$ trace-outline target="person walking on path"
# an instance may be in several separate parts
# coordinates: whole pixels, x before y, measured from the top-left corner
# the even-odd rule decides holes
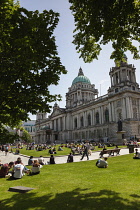
[[[90,147],[89,143],[88,143],[84,145],[84,149],[82,157],[80,160],[84,160],[83,159],[85,155],[87,156],[87,160],[89,160],[88,152],[90,148]]]
[[[6,144],[5,151],[5,156],[7,156],[8,150],[9,148]]]

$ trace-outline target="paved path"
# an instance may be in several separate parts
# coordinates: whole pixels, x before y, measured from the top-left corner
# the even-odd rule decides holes
[[[26,165],[28,164],[28,160],[29,158],[28,156],[20,155],[15,155],[12,153],[8,153],[6,157],[5,154],[5,152],[1,152],[0,150],[0,157],[1,163],[7,163],[11,161],[16,161],[18,157],[21,157],[23,163]],[[56,164],[60,164],[68,162],[67,161],[67,156],[63,156],[59,157],[55,157],[55,160]],[[99,159],[99,152],[94,152],[94,150],[90,156],[89,155],[89,160],[94,160]],[[124,155],[129,154],[129,149],[125,148],[127,149],[121,149],[120,151],[120,155]],[[79,162],[81,157],[81,155],[75,155],[74,158],[74,162]],[[87,161],[87,158],[86,155],[82,161]],[[47,163],[48,160],[49,162],[49,158],[44,158],[46,163]],[[140,152],[140,149],[138,149],[139,150]],[[38,158],[33,158],[36,159]]]

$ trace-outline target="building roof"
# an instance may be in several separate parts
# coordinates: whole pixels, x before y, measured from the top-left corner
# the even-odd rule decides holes
[[[84,83],[91,84],[90,80],[85,76],[84,75],[82,70],[81,67],[80,67],[78,75],[73,81],[72,84],[73,85],[80,82]]]

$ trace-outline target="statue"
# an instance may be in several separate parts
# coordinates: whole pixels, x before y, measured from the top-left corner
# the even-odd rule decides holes
[[[118,124],[118,131],[122,131],[122,123],[121,119],[119,119]]]

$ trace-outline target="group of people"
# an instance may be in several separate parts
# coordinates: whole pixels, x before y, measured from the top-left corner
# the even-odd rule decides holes
[[[1,163],[0,173],[0,177],[11,177],[13,179],[21,179],[22,177],[25,173],[29,173],[30,171],[22,162],[21,158],[19,157],[18,156],[17,161],[13,162],[11,161],[10,163],[2,164]]]
[[[28,165],[33,167],[30,168],[32,169],[28,169],[22,162],[21,158],[19,157],[18,156],[17,161],[4,164],[1,164],[0,167],[0,177],[9,177],[13,179],[21,179],[25,174],[26,173],[30,175],[40,174],[40,168],[42,168],[45,164],[43,156],[40,156],[38,159],[34,160],[33,156],[30,156],[29,160],[28,161]],[[85,143],[83,147],[83,152],[82,156],[80,160],[84,160],[83,159],[86,155],[88,161],[89,159],[89,153],[90,147],[89,143]],[[96,162],[96,166],[100,168],[106,168],[108,167],[107,158],[105,157],[104,159],[100,159]],[[72,152],[70,152],[67,159],[67,163],[73,162],[74,161]],[[48,164],[55,164],[55,159],[52,153],[50,156],[50,160],[49,160]],[[138,155],[136,152],[136,156]]]
[[[0,172],[0,176],[1,178],[4,177],[9,177],[11,179],[20,179],[26,174],[32,175],[39,174],[40,172],[40,168],[42,168],[41,159],[42,159],[41,157],[39,158],[40,162],[37,160],[33,160],[33,156],[31,156],[28,161],[29,165],[33,167],[30,169],[27,168],[27,166],[25,166],[22,162],[21,158],[19,156],[15,162],[11,162],[8,164],[9,163],[3,164],[1,164]]]

